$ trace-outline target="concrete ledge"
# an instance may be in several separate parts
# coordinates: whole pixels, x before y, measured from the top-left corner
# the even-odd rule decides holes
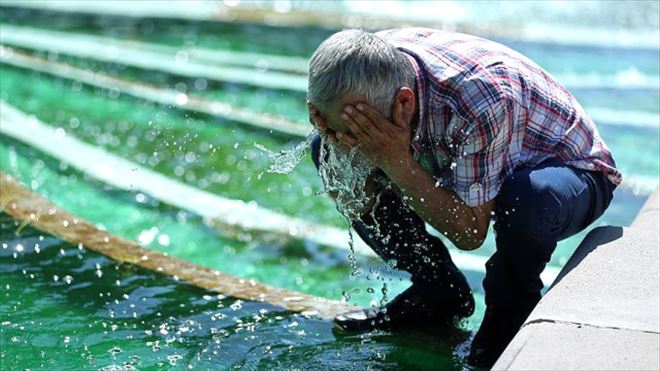
[[[524,370],[656,370],[660,367],[658,357],[660,350],[660,344],[657,333],[650,333],[631,330],[602,328],[570,323],[550,322],[537,322],[526,325],[519,333],[493,369]]]
[[[658,189],[647,202],[631,227],[602,227],[592,230],[585,238],[559,275],[548,292],[530,315],[521,329],[494,366],[494,370],[603,370],[607,369],[628,370],[659,370],[660,366],[660,241],[658,233]]]
[[[549,291],[527,319],[527,323],[538,321],[559,321],[589,324],[593,326],[623,328],[660,333],[660,277],[658,269],[660,262],[657,232],[633,228],[615,227],[599,227],[590,232],[566,265]]]

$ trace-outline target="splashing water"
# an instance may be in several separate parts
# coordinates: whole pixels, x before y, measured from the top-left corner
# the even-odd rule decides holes
[[[322,192],[331,194],[335,199],[338,211],[350,222],[357,220],[362,212],[369,203],[371,196],[366,190],[367,178],[377,169],[355,148],[347,149],[330,140],[326,136],[321,136],[320,159],[319,173],[323,183]]]
[[[329,193],[335,200],[337,209],[346,219],[348,225],[349,245],[350,250],[349,259],[352,270],[352,276],[360,275],[361,271],[358,267],[354,244],[354,236],[350,227],[354,221],[358,220],[364,209],[371,203],[372,195],[366,189],[367,179],[376,169],[355,147],[350,149],[341,145],[337,142],[330,140],[326,135],[320,135],[319,174],[322,181],[322,189],[318,194]],[[272,163],[267,171],[273,173],[290,174],[301,161],[314,138],[318,133],[314,130],[306,139],[292,149],[275,152],[271,151],[259,144],[255,143],[255,147],[268,154]]]
[[[360,215],[360,211],[366,207],[370,199],[370,195],[366,192],[365,187],[368,176],[376,169],[367,159],[358,152],[357,148],[347,149],[330,140],[325,136],[321,134],[320,159],[319,173],[322,179],[323,187],[320,193],[330,193],[336,201],[338,211],[351,222],[356,220]],[[303,159],[314,138],[319,133],[312,131],[304,140],[291,149],[274,152],[260,144],[254,143],[255,147],[268,155],[272,163],[266,171],[270,173],[291,174]]]
[[[308,135],[305,140],[301,142],[293,148],[276,152],[271,151],[262,145],[257,143],[254,144],[255,147],[268,155],[272,163],[267,171],[270,173],[291,174],[293,171],[302,160],[306,153],[316,132],[313,132]]]

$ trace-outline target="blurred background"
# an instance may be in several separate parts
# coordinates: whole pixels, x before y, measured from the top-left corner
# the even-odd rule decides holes
[[[26,187],[108,231],[170,255],[244,278],[255,278],[267,284],[364,306],[379,304],[408,287],[408,277],[372,257],[357,252],[357,270],[353,269],[346,241],[301,241],[292,234],[274,241],[243,231],[228,231],[201,210],[154,196],[148,192],[122,189],[110,174],[101,180],[91,168],[104,166],[103,158],[119,158],[134,164],[136,178],[149,171],[219,198],[244,201],[243,225],[260,223],[258,209],[292,218],[291,232],[301,220],[335,228],[347,235],[345,222],[325,195],[317,195],[321,185],[309,157],[290,175],[268,173],[269,157],[254,145],[278,152],[299,144],[310,131],[305,104],[307,60],[323,39],[342,28],[357,27],[373,30],[410,26],[433,27],[492,38],[530,57],[564,84],[591,114],[625,177],[609,210],[594,225],[629,225],[660,177],[660,1],[238,1],[120,1],[0,0],[0,170],[20,180]],[[172,278],[121,264],[28,227],[16,234],[17,224],[3,212],[0,216],[0,317],[0,364],[5,368],[232,368],[463,368],[467,341],[483,315],[483,264],[494,249],[492,234],[484,247],[467,255],[454,251],[479,300],[478,312],[460,330],[439,337],[426,334],[337,336],[329,323],[190,287]],[[545,275],[549,282],[584,237],[584,232],[560,243]],[[63,136],[102,151],[105,157],[80,159],[57,142]]]

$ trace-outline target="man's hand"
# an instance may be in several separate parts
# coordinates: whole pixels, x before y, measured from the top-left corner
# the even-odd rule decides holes
[[[375,165],[381,168],[392,182],[397,185],[407,198],[410,205],[422,219],[443,233],[459,248],[469,250],[479,247],[482,244],[487,232],[494,200],[478,207],[470,207],[463,202],[455,192],[437,187],[432,176],[421,168],[409,151],[412,133],[410,125],[402,116],[402,104],[395,103],[391,121],[386,119],[375,110],[362,102],[354,106],[347,106],[341,116],[353,135],[338,132],[336,136],[338,140],[349,146],[355,146]]]
[[[350,105],[346,106],[341,116],[353,135],[337,132],[335,137],[343,143],[352,147],[357,146],[359,151],[363,153],[374,165],[382,169],[387,174],[401,166],[405,166],[412,157],[409,149],[411,140],[411,128],[408,122],[402,117],[402,103],[395,102],[392,112],[392,121],[388,120],[377,111],[363,102],[354,106]]]

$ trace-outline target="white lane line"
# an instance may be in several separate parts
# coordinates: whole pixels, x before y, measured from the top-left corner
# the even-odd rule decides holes
[[[0,62],[23,68],[30,69],[62,77],[97,87],[112,89],[143,99],[192,111],[200,112],[266,129],[280,132],[299,137],[306,137],[311,131],[311,126],[306,123],[296,123],[285,118],[251,111],[234,106],[224,102],[216,101],[193,95],[187,95],[171,89],[160,88],[142,83],[129,81],[117,78],[101,73],[82,69],[66,64],[52,61],[22,53],[11,48],[0,45]]]
[[[320,245],[328,246],[349,251],[348,232],[339,228],[310,223],[304,220],[283,215],[259,206],[255,203],[225,198],[184,184],[83,142],[63,132],[61,128],[56,128],[41,122],[33,116],[29,116],[3,101],[0,101],[0,133],[25,143],[59,160],[63,161],[105,183],[121,189],[145,193],[167,204],[196,213],[213,225],[217,226],[223,233],[234,234],[247,231],[269,238],[282,238],[298,240],[308,240]],[[458,267],[465,270],[480,272],[485,270],[486,257],[450,248],[450,254]],[[556,267],[547,267],[541,276],[545,285],[551,284],[560,270]],[[367,256],[375,256],[374,252],[357,237],[355,243],[356,253]]]
[[[602,107],[586,107],[585,109],[597,125],[617,125],[635,127],[645,128],[660,129],[660,115],[656,113],[628,110],[621,110]]]
[[[183,64],[189,63],[194,64],[217,66],[238,67],[242,74],[250,74],[250,71],[256,72],[266,80],[273,80],[275,84],[280,84],[280,79],[287,78],[297,82],[292,90],[307,91],[304,79],[308,72],[308,60],[304,58],[261,53],[243,52],[184,46],[174,46],[71,32],[53,31],[8,24],[2,24],[3,34],[0,34],[0,39],[7,43],[28,48],[48,50],[76,55],[83,53],[78,45],[97,50],[101,45],[107,54],[109,50],[141,55],[146,52],[150,55],[157,55],[167,61]],[[656,91],[660,90],[657,74],[644,73],[633,67],[611,73],[570,73],[560,72],[551,74],[569,89],[606,89],[626,90],[630,89]],[[90,58],[119,58],[128,63],[133,63],[131,57],[117,56],[106,57],[83,54],[82,56]],[[284,83],[284,88],[291,88],[291,84]]]
[[[224,198],[189,186],[88,144],[66,134],[64,130],[42,123],[33,116],[29,116],[0,100],[0,133],[21,141],[88,174],[101,181],[120,189],[142,192],[173,206],[193,212],[231,232],[249,231],[255,233],[297,239],[304,239],[323,245],[342,247],[346,244],[347,232],[336,228],[311,223],[277,213],[259,206],[253,202],[246,202]]]
[[[236,107],[224,102],[211,100],[195,95],[187,95],[171,89],[160,88],[142,83],[130,81],[110,76],[103,73],[78,68],[64,63],[49,61],[45,59],[23,53],[10,47],[0,45],[0,62],[23,68],[30,69],[82,82],[89,85],[116,90],[140,98],[167,105],[177,106],[182,109],[191,110],[229,119],[235,121],[266,129],[273,130],[299,137],[306,137],[311,131],[311,127],[306,123],[297,123],[282,117],[256,112]],[[651,112],[614,110],[609,108],[595,107],[586,107],[587,111],[597,125],[617,125],[656,129],[660,128],[660,115]]]
[[[201,77],[217,81],[236,83],[271,89],[281,89],[306,92],[307,88],[307,78],[298,74],[279,72],[270,72],[257,69],[197,61],[181,54],[172,54],[154,50],[153,44],[137,43],[123,43],[117,39],[65,32],[48,31],[27,27],[14,26],[9,24],[1,24],[0,42],[18,47],[41,50],[100,61],[116,63],[148,70],[156,70],[177,75],[197,78]]]

